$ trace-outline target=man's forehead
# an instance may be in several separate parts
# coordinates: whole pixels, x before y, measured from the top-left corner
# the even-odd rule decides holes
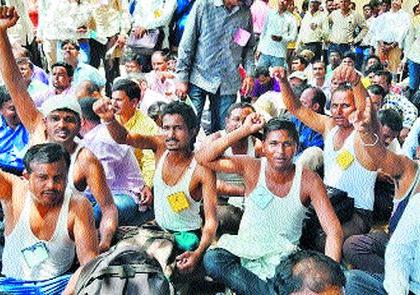
[[[163,125],[181,125],[186,124],[184,118],[179,114],[164,114],[162,118]]]
[[[74,111],[67,109],[56,109],[58,110],[51,111],[48,115],[47,117],[57,116],[64,117],[73,117],[77,119],[80,119],[79,115],[74,112]]]

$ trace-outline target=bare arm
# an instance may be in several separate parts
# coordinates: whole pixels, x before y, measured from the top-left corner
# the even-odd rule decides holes
[[[102,212],[102,216],[99,228],[100,238],[100,242],[99,247],[102,252],[109,249],[114,234],[118,226],[118,212],[114,202],[112,194],[106,182],[105,174],[102,166],[98,159],[88,150],[84,149],[79,157],[83,157],[79,162],[84,164],[85,169],[82,170],[86,172],[86,180],[87,184],[98,203]]]
[[[199,246],[194,252],[185,252],[177,257],[178,262],[177,265],[181,271],[186,272],[193,270],[193,269],[203,254],[213,241],[217,228],[218,224],[216,212],[217,204],[216,183],[216,179],[214,173],[210,169],[200,166],[198,168],[201,180],[204,212],[204,225],[202,229],[202,234]]]
[[[89,202],[86,198],[80,198],[74,203],[77,203],[73,212],[75,212],[75,219],[73,229],[73,234],[76,245],[77,256],[81,266],[77,270],[72,276],[63,294],[74,294],[77,281],[81,271],[84,265],[97,256],[99,252],[98,247],[98,239],[95,228],[92,208]]]
[[[111,136],[117,143],[122,144],[127,144],[140,149],[150,149],[154,151],[154,152],[158,149],[160,141],[158,136],[149,136],[138,134],[132,134],[127,131],[115,118],[115,111],[109,98],[104,98],[99,100],[93,105],[93,109],[96,113],[106,125],[109,131]]]
[[[311,202],[320,221],[321,226],[326,235],[325,254],[339,263],[341,259],[341,251],[343,240],[343,231],[339,221],[329,200],[327,194],[325,187],[320,177],[312,171],[306,170],[306,171],[310,180],[310,194]]]
[[[43,116],[37,109],[28,92],[15,60],[12,50],[10,42],[7,36],[7,28],[14,26],[18,18],[17,14],[13,9],[5,7],[1,7],[0,14],[1,21],[0,24],[0,69],[1,75],[13,101],[18,115],[24,125],[27,129],[29,133],[32,133],[39,124],[43,124]]]
[[[229,133],[225,136],[217,139],[211,142],[206,142],[207,144],[197,152],[195,156],[198,163],[216,172],[237,173],[243,176],[244,166],[244,160],[246,163],[247,156],[242,156],[222,157],[225,150],[233,144],[241,139],[251,135],[264,127],[264,123],[262,116],[256,113],[252,113],[246,119],[244,125],[237,129]]]
[[[331,119],[324,115],[319,114],[310,109],[304,107],[300,102],[299,98],[296,98],[287,79],[285,70],[282,68],[276,68],[273,73],[279,77],[279,81],[282,93],[283,101],[288,111],[298,118],[301,121],[310,128],[319,133],[324,134],[327,129],[327,124],[329,124]]]
[[[0,171],[0,199],[2,200],[6,200],[11,198],[13,189],[12,190],[13,184],[13,178],[19,179],[18,178],[1,170]]]
[[[238,196],[244,196],[245,192],[245,188],[242,186],[232,184],[221,180],[217,180],[217,194],[219,195]]]

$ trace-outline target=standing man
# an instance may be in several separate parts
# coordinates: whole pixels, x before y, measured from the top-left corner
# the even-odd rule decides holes
[[[396,73],[401,61],[403,42],[404,37],[409,29],[411,22],[411,15],[405,11],[401,9],[402,0],[392,0],[390,11],[386,12],[378,17],[373,24],[372,33],[372,44],[376,49],[376,53],[380,58],[383,64],[387,63],[388,67],[388,70],[395,74]]]
[[[255,40],[253,35],[252,18],[249,7],[252,1],[226,0],[198,0],[194,5],[189,16],[185,30],[179,47],[177,68],[176,72],[178,77],[177,95],[183,97],[188,94],[196,110],[200,121],[207,95],[210,101],[211,121],[210,133],[224,128],[225,119],[229,106],[236,101],[241,84],[238,68],[241,63],[246,68],[247,76],[242,83],[242,87],[247,94],[251,93],[254,83],[253,77],[254,67],[253,49],[255,45]]]
[[[321,2],[318,0],[309,0],[309,11],[305,15],[302,20],[300,29],[297,41],[298,48],[303,49],[311,50],[315,55],[313,60],[321,60],[322,54],[322,49],[323,41],[327,38],[329,30],[328,19],[326,13],[319,10]]]
[[[296,40],[298,27],[297,22],[293,14],[287,10],[290,0],[279,0],[277,9],[271,9],[268,15],[262,32],[260,37],[260,41],[257,49],[259,57],[258,66],[260,67],[267,68],[275,66],[281,66],[286,67],[287,48],[289,43]]]
[[[182,272],[192,271],[200,260],[204,252],[212,242],[217,228],[216,207],[216,183],[214,174],[209,170],[197,164],[194,158],[193,148],[197,131],[198,123],[197,118],[192,108],[182,102],[172,102],[164,108],[162,116],[162,135],[150,136],[128,132],[115,118],[112,102],[106,98],[94,104],[94,109],[107,127],[112,137],[120,144],[127,144],[140,149],[152,149],[156,156],[156,170],[154,178],[154,202],[155,220],[160,227],[171,232],[188,232],[195,237],[197,243],[182,250],[186,251],[177,257],[177,268]],[[204,225],[200,213],[201,202],[203,202],[204,214]]]
[[[331,43],[328,51],[339,51],[342,56],[345,52],[350,51],[352,46],[360,42],[364,37],[368,31],[368,28],[364,19],[361,15],[354,11],[350,7],[350,0],[340,0],[340,9],[334,11],[329,15],[328,20],[332,25],[330,31],[330,36],[329,40]],[[358,26],[360,28],[360,32],[355,37],[355,31]]]
[[[118,224],[118,213],[108,186],[107,186],[103,168],[98,159],[87,149],[82,147],[75,141],[75,137],[79,133],[81,125],[81,111],[80,106],[75,98],[67,97],[54,98],[42,105],[43,114],[38,110],[28,93],[22,77],[16,64],[6,32],[7,29],[16,23],[18,16],[14,8],[0,7],[0,51],[0,70],[19,117],[30,135],[30,143],[43,143],[47,141],[61,143],[71,155],[72,159],[71,168],[69,172],[69,188],[82,192],[89,187],[101,208],[103,216],[99,227],[100,239],[100,248],[103,252],[110,247],[111,241]]]

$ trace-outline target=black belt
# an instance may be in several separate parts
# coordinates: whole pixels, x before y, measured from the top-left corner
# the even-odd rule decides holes
[[[304,43],[304,45],[322,45],[322,42],[307,42],[309,43]]]

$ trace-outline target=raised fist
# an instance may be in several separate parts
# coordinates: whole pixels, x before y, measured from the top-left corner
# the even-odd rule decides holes
[[[19,18],[19,17],[14,7],[2,6],[0,6],[0,29],[1,31],[5,31],[9,28],[14,26]]]
[[[258,113],[251,113],[251,114],[247,116],[243,125],[249,132],[251,134],[253,134],[257,132],[262,129],[265,125],[265,121],[262,115]]]
[[[114,120],[115,116],[115,110],[112,104],[112,103],[111,99],[107,98],[102,98],[104,99],[100,99],[94,103],[93,108],[94,112],[99,116],[104,123],[110,122]]]

